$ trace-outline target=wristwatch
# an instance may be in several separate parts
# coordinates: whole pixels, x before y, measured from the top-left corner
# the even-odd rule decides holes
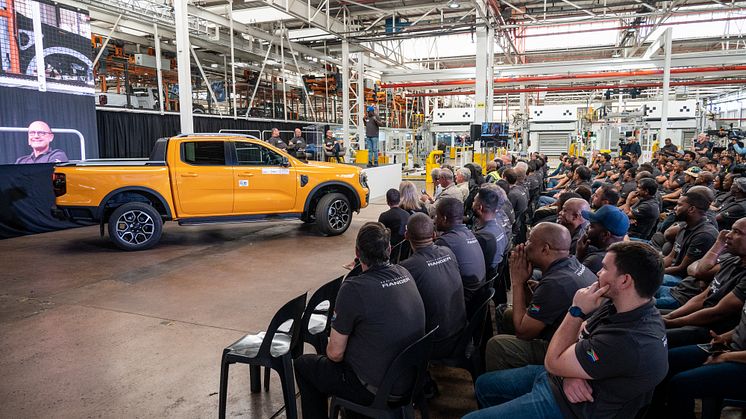
[[[568,313],[573,317],[579,318],[583,320],[587,319],[588,315],[584,313],[580,307],[576,306],[572,306],[568,309]]]

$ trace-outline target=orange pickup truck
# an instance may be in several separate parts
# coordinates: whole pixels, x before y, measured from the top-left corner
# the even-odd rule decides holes
[[[246,222],[288,219],[299,219],[307,223],[315,223],[324,235],[338,235],[344,233],[351,224],[352,212],[367,206],[369,195],[365,172],[355,166],[318,162],[303,162],[256,138],[231,134],[192,134],[157,140],[149,159],[121,160],[91,160],[62,164],[56,167],[53,176],[54,191],[57,197],[55,213],[62,218],[100,222],[102,235],[107,223],[110,240],[123,250],[142,250],[154,246],[160,239],[164,220],[172,220],[184,225],[229,222]]]

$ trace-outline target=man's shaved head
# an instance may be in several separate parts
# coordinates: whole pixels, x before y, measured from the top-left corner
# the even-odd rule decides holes
[[[551,249],[557,251],[569,251],[571,243],[571,237],[567,228],[559,224],[546,222],[540,223],[531,230],[530,236],[532,244],[533,245],[535,241],[537,245],[542,246],[547,243]]]

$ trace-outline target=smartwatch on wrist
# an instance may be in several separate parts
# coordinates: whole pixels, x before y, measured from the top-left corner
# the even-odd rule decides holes
[[[576,306],[572,306],[568,309],[568,313],[573,317],[579,318],[583,320],[587,319],[588,315],[584,313],[580,307]]]

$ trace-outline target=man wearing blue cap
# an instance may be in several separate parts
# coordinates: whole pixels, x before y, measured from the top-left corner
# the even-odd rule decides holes
[[[364,120],[366,131],[366,148],[368,151],[368,167],[378,166],[378,147],[379,127],[383,125],[379,117],[375,113],[375,106],[367,106],[367,113]]]
[[[583,211],[581,213],[584,219],[588,220],[590,224],[584,236],[578,241],[576,251],[576,256],[578,260],[596,274],[601,270],[603,258],[606,254],[608,247],[614,243],[622,242],[629,228],[629,218],[618,207],[611,205],[604,205],[595,212]]]

